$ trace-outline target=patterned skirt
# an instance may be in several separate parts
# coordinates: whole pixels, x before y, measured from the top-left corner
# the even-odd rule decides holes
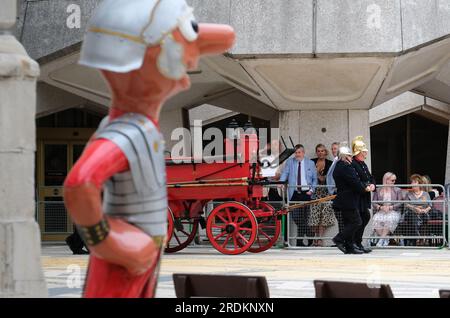
[[[311,206],[310,213],[308,221],[308,226],[321,226],[328,227],[333,225],[337,222],[331,202],[322,202],[324,203],[314,204]],[[325,197],[329,195],[326,187],[316,188],[316,197],[317,199]]]
[[[386,213],[387,212],[378,211],[373,217],[373,228],[376,230],[381,230],[385,228],[388,228],[391,233],[395,233],[394,232],[397,227],[400,220],[400,218],[401,214],[399,212],[395,211],[390,211]]]

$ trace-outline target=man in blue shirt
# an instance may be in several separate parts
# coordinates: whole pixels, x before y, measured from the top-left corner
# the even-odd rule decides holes
[[[280,177],[280,181],[285,182],[287,181],[289,186],[288,193],[290,201],[302,201],[300,202],[310,201],[317,185],[317,172],[316,167],[313,161],[305,157],[305,150],[303,145],[299,144],[295,146],[294,157],[287,160],[283,171]],[[305,236],[312,237],[312,232],[307,223],[309,215],[309,207],[299,209],[295,209],[292,213],[292,216],[297,226],[297,246],[304,246],[302,238]],[[308,241],[308,245],[312,245],[312,239]]]

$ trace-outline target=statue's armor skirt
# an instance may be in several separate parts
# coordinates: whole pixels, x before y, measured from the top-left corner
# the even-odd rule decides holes
[[[167,208],[168,208],[164,151],[164,141],[162,135],[153,122],[143,115],[132,113],[128,113],[109,122],[108,117],[104,119],[96,133],[94,139],[107,139],[117,145],[125,155],[129,163],[130,170],[123,173],[116,174],[105,183],[104,189],[103,208],[105,213],[111,217],[118,217],[138,227],[151,236],[165,236],[167,231]]]

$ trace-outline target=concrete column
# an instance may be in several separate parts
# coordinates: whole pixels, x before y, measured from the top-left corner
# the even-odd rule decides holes
[[[279,113],[279,120],[280,136],[282,136],[288,144],[290,148],[290,144],[289,137],[291,137],[295,145],[296,144],[300,143],[300,111],[284,111]]]
[[[332,142],[336,142],[348,141],[350,146],[353,138],[359,135],[364,136],[364,139],[370,151],[370,135],[369,110],[303,110],[301,111],[284,111],[279,113],[279,126],[283,137],[291,136],[295,143],[300,143],[304,145],[306,149],[306,155],[311,158],[315,157],[315,146],[320,143],[324,144],[329,149]],[[370,168],[370,157],[367,162]]]
[[[320,143],[325,145],[330,152],[331,143],[346,141],[348,140],[348,112],[345,110],[306,110],[300,112],[300,129],[301,143],[306,147],[306,155],[310,158],[316,157],[315,150],[316,145]],[[332,159],[330,154],[329,159]]]
[[[169,110],[167,111],[163,108],[162,112],[161,112],[159,124],[161,128],[161,131],[164,137],[165,141],[166,151],[170,151],[174,145],[178,143],[178,141],[172,141],[171,136],[174,130],[178,128],[185,128],[189,129],[191,127],[184,127],[185,125],[183,121],[183,110],[181,109]],[[185,146],[187,150],[189,146],[188,145],[189,140],[188,136],[184,136]]]
[[[295,143],[300,143],[304,145],[306,149],[306,155],[311,158],[315,157],[315,146],[320,143],[324,144],[326,147],[330,148],[332,142],[336,142],[348,141],[350,146],[353,138],[361,134],[370,150],[370,135],[369,114],[369,110],[304,110],[302,111],[284,111],[279,113],[279,126],[283,137],[291,136]],[[368,162],[370,167],[370,158]]]
[[[34,187],[35,120],[36,96],[36,80],[39,74],[39,67],[37,63],[30,59],[22,45],[12,36],[1,32],[13,26],[16,17],[15,0],[3,0],[0,18],[0,181],[0,297],[47,297],[47,291],[40,260],[41,253],[39,228],[35,220]]]

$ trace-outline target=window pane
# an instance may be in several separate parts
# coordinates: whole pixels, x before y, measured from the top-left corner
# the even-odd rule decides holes
[[[45,186],[62,186],[65,179],[67,175],[67,144],[46,144],[44,148],[45,154],[44,153],[45,161],[45,169],[44,173],[45,177]]]

